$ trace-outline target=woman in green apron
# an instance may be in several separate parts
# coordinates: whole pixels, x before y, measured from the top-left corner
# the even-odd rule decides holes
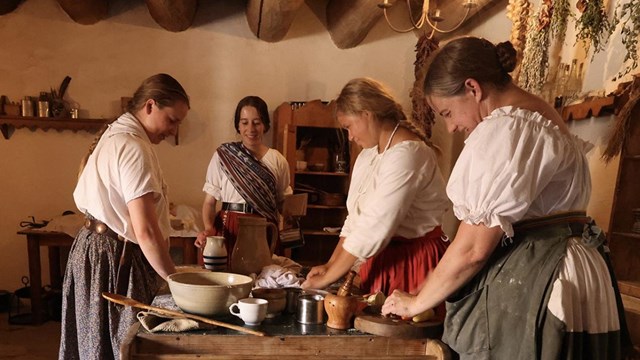
[[[383,314],[415,315],[447,299],[447,312],[443,340],[464,359],[550,359],[569,358],[620,359],[624,322],[615,282],[606,262],[603,234],[585,214],[591,190],[590,172],[585,154],[593,147],[570,133],[557,112],[541,99],[517,87],[509,74],[516,66],[516,53],[509,41],[495,45],[484,39],[466,37],[451,41],[434,55],[425,79],[425,96],[433,110],[445,119],[448,130],[465,132],[468,136],[448,182],[447,193],[453,204],[454,213],[461,222],[455,238],[437,267],[428,277],[417,297],[397,291],[383,305]]]

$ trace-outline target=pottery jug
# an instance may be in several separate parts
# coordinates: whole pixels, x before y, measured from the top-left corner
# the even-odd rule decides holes
[[[259,217],[239,217],[239,230],[231,256],[230,267],[231,272],[246,275],[253,273],[257,275],[261,272],[262,268],[272,263],[272,256],[275,249],[277,232],[277,228],[273,223],[267,222],[265,218]],[[268,227],[272,233],[271,239],[273,240],[269,248],[266,233]]]
[[[221,236],[206,236],[206,243],[203,252],[204,265],[206,269],[217,271],[227,271],[227,266],[228,254],[225,243],[225,238]]]

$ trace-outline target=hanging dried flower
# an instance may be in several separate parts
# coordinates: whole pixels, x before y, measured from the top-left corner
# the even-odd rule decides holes
[[[510,41],[517,53],[517,63],[521,65],[521,63],[526,41],[527,27],[527,21],[529,14],[530,4],[528,0],[509,0],[509,4],[507,6],[507,16],[513,23],[510,37]],[[513,78],[517,83],[519,76],[519,69],[516,69],[513,74]]]
[[[550,40],[549,34],[550,29],[552,5],[551,0],[543,0],[535,16],[531,17],[528,28],[536,30],[527,32],[526,44],[524,51],[519,80],[519,83],[522,88],[533,93],[541,95],[542,87],[545,81],[548,64],[548,56]]]
[[[614,28],[620,23],[622,23],[621,33],[622,37],[622,42],[626,50],[624,61],[627,65],[613,78],[613,81],[622,77],[638,67],[638,41],[640,38],[640,0],[631,0],[624,4],[619,4],[616,10],[616,14],[613,21],[612,28]]]
[[[568,0],[555,0],[553,3],[552,10],[550,28],[550,33],[552,37],[558,38],[562,40],[565,38],[568,20],[571,15],[570,5]]]
[[[603,4],[603,0],[593,0],[585,1],[579,0],[576,6],[582,13],[576,20],[576,26],[577,32],[576,37],[576,41],[590,41],[594,48],[593,55],[603,50],[606,43],[611,34],[613,29],[612,25],[609,21]]]
[[[414,65],[415,82],[413,87],[409,94],[412,102],[412,112],[411,121],[413,125],[421,129],[425,134],[427,138],[431,138],[431,129],[435,121],[435,116],[432,110],[426,102],[423,90],[423,84],[426,73],[426,63],[428,58],[434,51],[438,49],[438,41],[431,38],[425,33],[418,40],[416,44],[416,58]]]

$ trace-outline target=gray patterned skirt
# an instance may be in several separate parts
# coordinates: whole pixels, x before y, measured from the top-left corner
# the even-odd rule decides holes
[[[137,321],[135,309],[114,304],[101,297],[102,292],[116,293],[116,278],[120,256],[125,242],[82,228],[75,239],[70,252],[63,284],[63,295],[61,337],[59,359],[118,359],[120,355],[120,346],[130,326]],[[158,276],[146,259],[138,245],[130,242],[126,245],[131,247],[131,267],[128,284],[127,296],[147,304],[151,303],[159,287]]]

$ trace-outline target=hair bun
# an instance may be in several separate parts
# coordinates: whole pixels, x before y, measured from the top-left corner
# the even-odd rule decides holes
[[[505,41],[500,43],[496,45],[496,52],[500,66],[504,69],[506,73],[510,73],[515,69],[516,65],[516,60],[517,52],[513,46],[510,41]]]

